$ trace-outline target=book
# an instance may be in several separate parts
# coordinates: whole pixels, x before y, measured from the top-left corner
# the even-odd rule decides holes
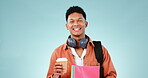
[[[100,66],[82,66],[72,65],[71,72],[71,78],[100,78]]]

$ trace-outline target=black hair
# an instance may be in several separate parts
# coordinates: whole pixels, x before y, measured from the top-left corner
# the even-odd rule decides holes
[[[66,13],[66,22],[67,20],[69,15],[72,13],[76,12],[82,14],[86,21],[86,14],[82,8],[78,6],[73,6],[69,8]]]

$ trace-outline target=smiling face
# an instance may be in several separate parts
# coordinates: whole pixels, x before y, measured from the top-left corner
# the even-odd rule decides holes
[[[83,38],[85,37],[85,28],[87,27],[88,23],[84,18],[82,14],[74,12],[75,13],[70,14],[68,17],[68,18],[67,22],[66,27],[70,32],[72,37],[76,37]]]

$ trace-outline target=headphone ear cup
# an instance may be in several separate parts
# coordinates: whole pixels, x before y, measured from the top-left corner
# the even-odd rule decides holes
[[[86,48],[88,42],[88,38],[84,38],[80,40],[79,47],[84,48]]]
[[[76,47],[76,41],[72,38],[68,38],[68,46],[73,47],[73,48]]]

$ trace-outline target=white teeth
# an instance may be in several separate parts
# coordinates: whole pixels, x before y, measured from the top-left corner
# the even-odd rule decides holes
[[[75,28],[72,30],[80,30],[80,28]]]

